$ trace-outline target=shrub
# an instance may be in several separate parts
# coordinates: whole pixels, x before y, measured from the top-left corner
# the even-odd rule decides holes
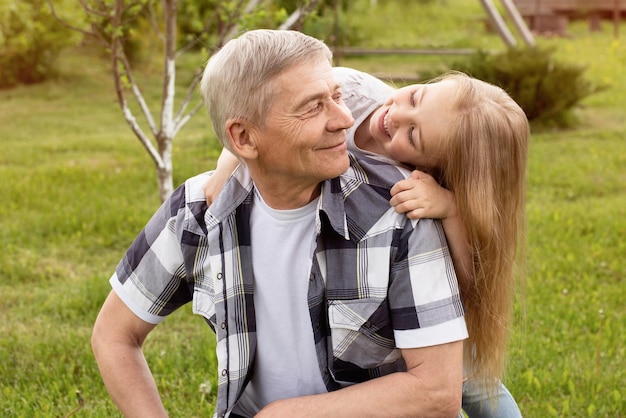
[[[498,54],[478,53],[466,61],[456,63],[451,67],[455,70],[462,71],[474,77],[502,87],[524,110],[529,120],[533,120],[565,126],[571,123],[571,112],[585,98],[607,87],[602,85],[595,85],[583,77],[587,67],[559,62],[553,58],[553,49],[534,47],[524,48],[513,48]]]
[[[78,38],[77,34],[63,27],[52,15],[45,0],[25,0],[21,1],[3,2],[0,6],[0,88],[12,87],[18,84],[30,84],[40,82],[52,75],[55,61],[60,51],[67,46],[76,42]]]
[[[337,19],[332,10],[326,9],[310,15],[305,20],[302,31],[327,43],[330,47],[341,46],[349,46],[357,44],[364,38],[363,34],[358,25],[347,19],[340,19],[342,24],[337,24]]]

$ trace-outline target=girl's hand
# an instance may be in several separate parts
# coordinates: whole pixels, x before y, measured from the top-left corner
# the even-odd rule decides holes
[[[210,205],[221,191],[229,177],[239,164],[238,160],[235,156],[225,149],[224,149],[218,159],[214,172],[206,182],[203,187],[204,194],[208,205]]]
[[[211,175],[204,185],[203,188],[204,193],[207,204],[210,206],[222,189],[228,177],[221,176],[217,171],[212,175]]]
[[[427,218],[440,219],[444,219],[456,216],[456,201],[453,193],[439,185],[435,179],[428,174],[418,170],[414,170],[409,177],[396,183],[391,190],[392,197],[390,203],[394,208],[397,213],[405,213],[408,218],[413,219]]]
[[[462,291],[469,289],[473,280],[474,272],[471,249],[468,243],[466,230],[458,215],[455,197],[452,192],[440,186],[434,178],[428,174],[415,169],[408,178],[395,184],[391,191],[392,197],[390,202],[397,213],[405,213],[408,218],[413,219],[428,218],[441,219],[444,230],[452,256],[456,271]]]

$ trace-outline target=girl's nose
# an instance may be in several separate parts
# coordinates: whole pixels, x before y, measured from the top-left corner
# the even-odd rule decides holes
[[[394,105],[389,113],[389,119],[395,128],[403,123],[410,119],[409,109],[402,105]]]

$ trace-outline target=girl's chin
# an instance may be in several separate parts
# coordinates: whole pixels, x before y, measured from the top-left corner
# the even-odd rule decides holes
[[[387,137],[384,133],[378,132],[373,137],[375,141],[379,146],[383,147],[387,145],[391,140],[391,139]]]

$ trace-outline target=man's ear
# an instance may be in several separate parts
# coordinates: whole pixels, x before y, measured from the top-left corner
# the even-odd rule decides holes
[[[226,123],[226,133],[233,149],[236,153],[239,156],[245,160],[255,158],[257,154],[257,149],[253,134],[252,133],[251,125],[246,120],[240,119],[229,119]]]

